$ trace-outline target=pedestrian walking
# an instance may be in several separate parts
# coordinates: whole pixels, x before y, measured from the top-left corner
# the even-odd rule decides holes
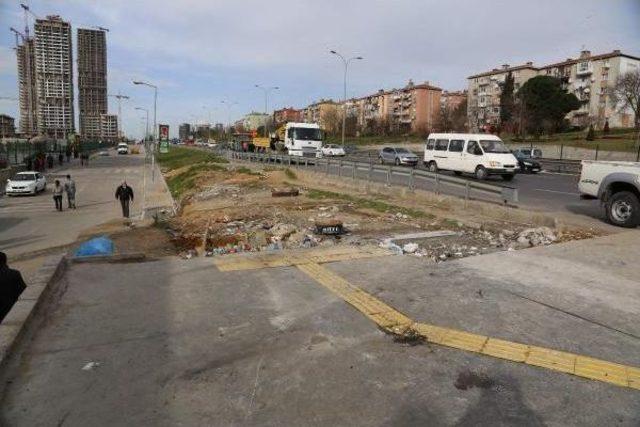
[[[61,167],[63,165],[64,157],[62,152],[60,152],[58,156],[58,160]]]
[[[58,211],[62,211],[62,201],[64,189],[59,180],[55,180],[53,191],[53,197],[55,204],[55,206]]]
[[[49,169],[53,168],[54,163],[54,159],[50,152],[47,156],[47,164]]]
[[[26,171],[31,171],[32,169],[32,162],[33,164],[31,157],[26,157],[25,159]]]
[[[19,270],[10,269],[7,264],[7,257],[4,252],[0,252],[0,323],[2,322],[22,293],[27,288]]]
[[[66,180],[64,185],[64,189],[67,195],[68,205],[68,209],[76,209],[75,197],[76,191],[76,186],[75,182],[70,175],[66,175]]]
[[[66,159],[67,163],[69,163],[71,158],[72,153],[70,147],[67,147],[66,152]]]
[[[134,199],[134,195],[133,191],[131,187],[127,185],[126,181],[123,181],[121,185],[117,189],[115,195],[116,199],[120,201],[122,208],[123,218],[129,218],[129,207],[130,203],[132,203]]]

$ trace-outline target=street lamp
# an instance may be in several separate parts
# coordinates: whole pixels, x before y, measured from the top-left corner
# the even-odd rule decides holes
[[[339,57],[342,61],[344,65],[344,78],[343,82],[344,86],[343,97],[343,109],[342,132],[342,144],[344,147],[345,141],[345,136],[346,114],[346,108],[347,86],[347,72],[349,63],[353,60],[361,60],[364,58],[360,56],[352,57],[347,59],[342,55],[335,50],[331,50],[330,53],[335,55]]]
[[[146,82],[140,81],[133,81],[133,85],[142,85],[150,87],[154,89],[154,133],[153,131],[154,137],[154,141],[152,151],[152,183],[155,179],[155,144],[157,140],[157,97],[158,87],[152,84]]]
[[[262,90],[264,92],[265,98],[265,118],[264,129],[265,137],[268,137],[268,128],[267,130],[268,122],[268,99],[269,93],[273,90],[277,90],[280,88],[276,86],[266,87],[256,84],[255,83],[255,87]]]
[[[133,81],[134,86],[135,85],[142,85],[150,87],[154,89],[154,133],[153,131],[154,139],[154,144],[157,140],[157,130],[158,132],[157,125],[157,97],[158,87],[155,85],[146,82],[140,81]]]
[[[233,102],[222,100],[221,103],[225,105],[227,107],[228,111],[228,119],[227,123],[229,130],[231,126],[231,120],[230,115],[231,109],[233,106],[238,104],[238,102],[233,101]]]
[[[136,110],[144,111],[146,114],[146,125],[145,130],[146,128],[144,139],[145,143],[149,134],[148,131],[149,117],[149,113],[148,109],[143,108],[139,107],[135,107],[135,111]]]

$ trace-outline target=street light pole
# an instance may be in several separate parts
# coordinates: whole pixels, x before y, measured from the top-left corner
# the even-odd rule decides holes
[[[150,87],[154,89],[154,139],[152,146],[152,183],[155,179],[155,147],[157,139],[157,98],[158,86],[154,85],[147,82],[139,81],[133,81],[133,85],[142,85]]]
[[[230,115],[231,109],[233,106],[238,104],[238,102],[231,102],[223,100],[220,102],[225,105],[227,107],[228,111],[228,122],[227,120],[228,129],[230,129],[231,125],[231,120]]]
[[[269,93],[273,90],[279,90],[279,86],[266,87],[256,84],[255,83],[255,87],[260,89],[264,92],[265,98],[265,108],[264,110],[265,116],[264,131],[265,137],[268,137],[268,99]]]
[[[353,60],[361,60],[364,58],[360,56],[352,57],[347,59],[342,55],[335,50],[331,50],[330,53],[335,55],[339,57],[342,61],[344,65],[343,93],[343,106],[342,129],[342,145],[344,148],[345,142],[345,137],[346,115],[346,109],[347,87],[347,75],[348,67],[349,63]]]
[[[148,130],[149,122],[149,113],[148,109],[143,108],[139,107],[135,107],[136,110],[144,111],[146,114],[146,121],[144,141],[146,142],[147,138],[149,134]]]
[[[122,129],[122,125],[121,102],[122,99],[130,99],[129,96],[123,95],[120,94],[119,90],[117,95],[108,95],[108,96],[116,98],[118,103],[118,139],[121,139],[123,135]]]

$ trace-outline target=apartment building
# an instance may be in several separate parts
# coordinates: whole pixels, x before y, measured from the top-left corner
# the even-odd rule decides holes
[[[574,94],[581,102],[581,108],[566,115],[573,126],[585,126],[592,124],[597,128],[602,128],[607,120],[610,127],[629,127],[633,125],[634,116],[632,111],[621,111],[610,102],[607,93],[608,89],[620,75],[640,69],[640,58],[625,54],[618,50],[603,54],[593,55],[587,50],[582,50],[577,58],[568,58],[563,61],[535,68],[531,62],[513,68],[505,65],[501,68],[468,77],[468,114],[470,126],[476,129],[499,125],[499,98],[504,80],[510,70],[514,78],[516,92],[528,79],[538,75],[547,75],[560,78],[566,90]]]
[[[20,115],[19,129],[21,134],[27,137],[35,136],[37,133],[37,109],[35,59],[35,47],[33,38],[24,38],[22,44],[19,44],[16,49],[18,74],[19,111]]]
[[[118,116],[114,114],[100,114],[100,139],[104,141],[116,141],[118,138]]]
[[[334,115],[334,116],[339,115],[339,104],[329,98],[328,100],[322,99],[306,107],[302,112],[302,121],[309,123],[317,123],[323,128],[327,128],[327,125],[335,125],[332,123],[330,124],[326,122],[327,117]]]
[[[467,90],[459,91],[448,91],[444,90],[441,95],[441,107],[446,108],[450,110],[454,110],[467,100]]]
[[[302,122],[302,111],[291,107],[281,109],[273,111],[273,119],[274,123],[278,124],[282,124],[288,122]]]
[[[78,55],[77,63],[78,79],[78,101],[80,134],[87,139],[101,139],[101,116],[108,113],[107,94],[107,59],[106,34],[104,30],[82,29],[77,29]]]
[[[242,126],[245,131],[251,131],[255,130],[269,122],[270,117],[268,114],[255,112],[252,112],[246,115],[245,115],[242,121]]]
[[[179,125],[179,139],[183,141],[189,139],[191,135],[191,125],[188,123],[183,123]]]
[[[509,72],[514,80],[514,90],[517,91],[527,80],[538,75],[539,69],[533,66],[533,62],[527,62],[526,64],[515,66],[504,64],[499,68],[494,68],[493,70],[468,77],[468,88],[467,93],[468,97],[467,112],[469,126],[471,130],[489,129],[491,127],[497,127],[500,123],[500,96],[504,82]]]
[[[0,138],[9,137],[15,137],[15,119],[12,117],[4,114],[0,114]]]
[[[35,61],[37,108],[37,130],[39,134],[55,138],[64,138],[70,133],[74,133],[74,108],[71,25],[54,14],[44,19],[37,19],[34,26],[35,32]]]

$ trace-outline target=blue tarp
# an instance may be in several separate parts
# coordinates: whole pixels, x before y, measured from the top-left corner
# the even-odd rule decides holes
[[[76,257],[90,256],[105,255],[109,255],[113,254],[114,250],[114,245],[112,240],[104,236],[94,238],[86,242],[82,243],[75,253]]]

